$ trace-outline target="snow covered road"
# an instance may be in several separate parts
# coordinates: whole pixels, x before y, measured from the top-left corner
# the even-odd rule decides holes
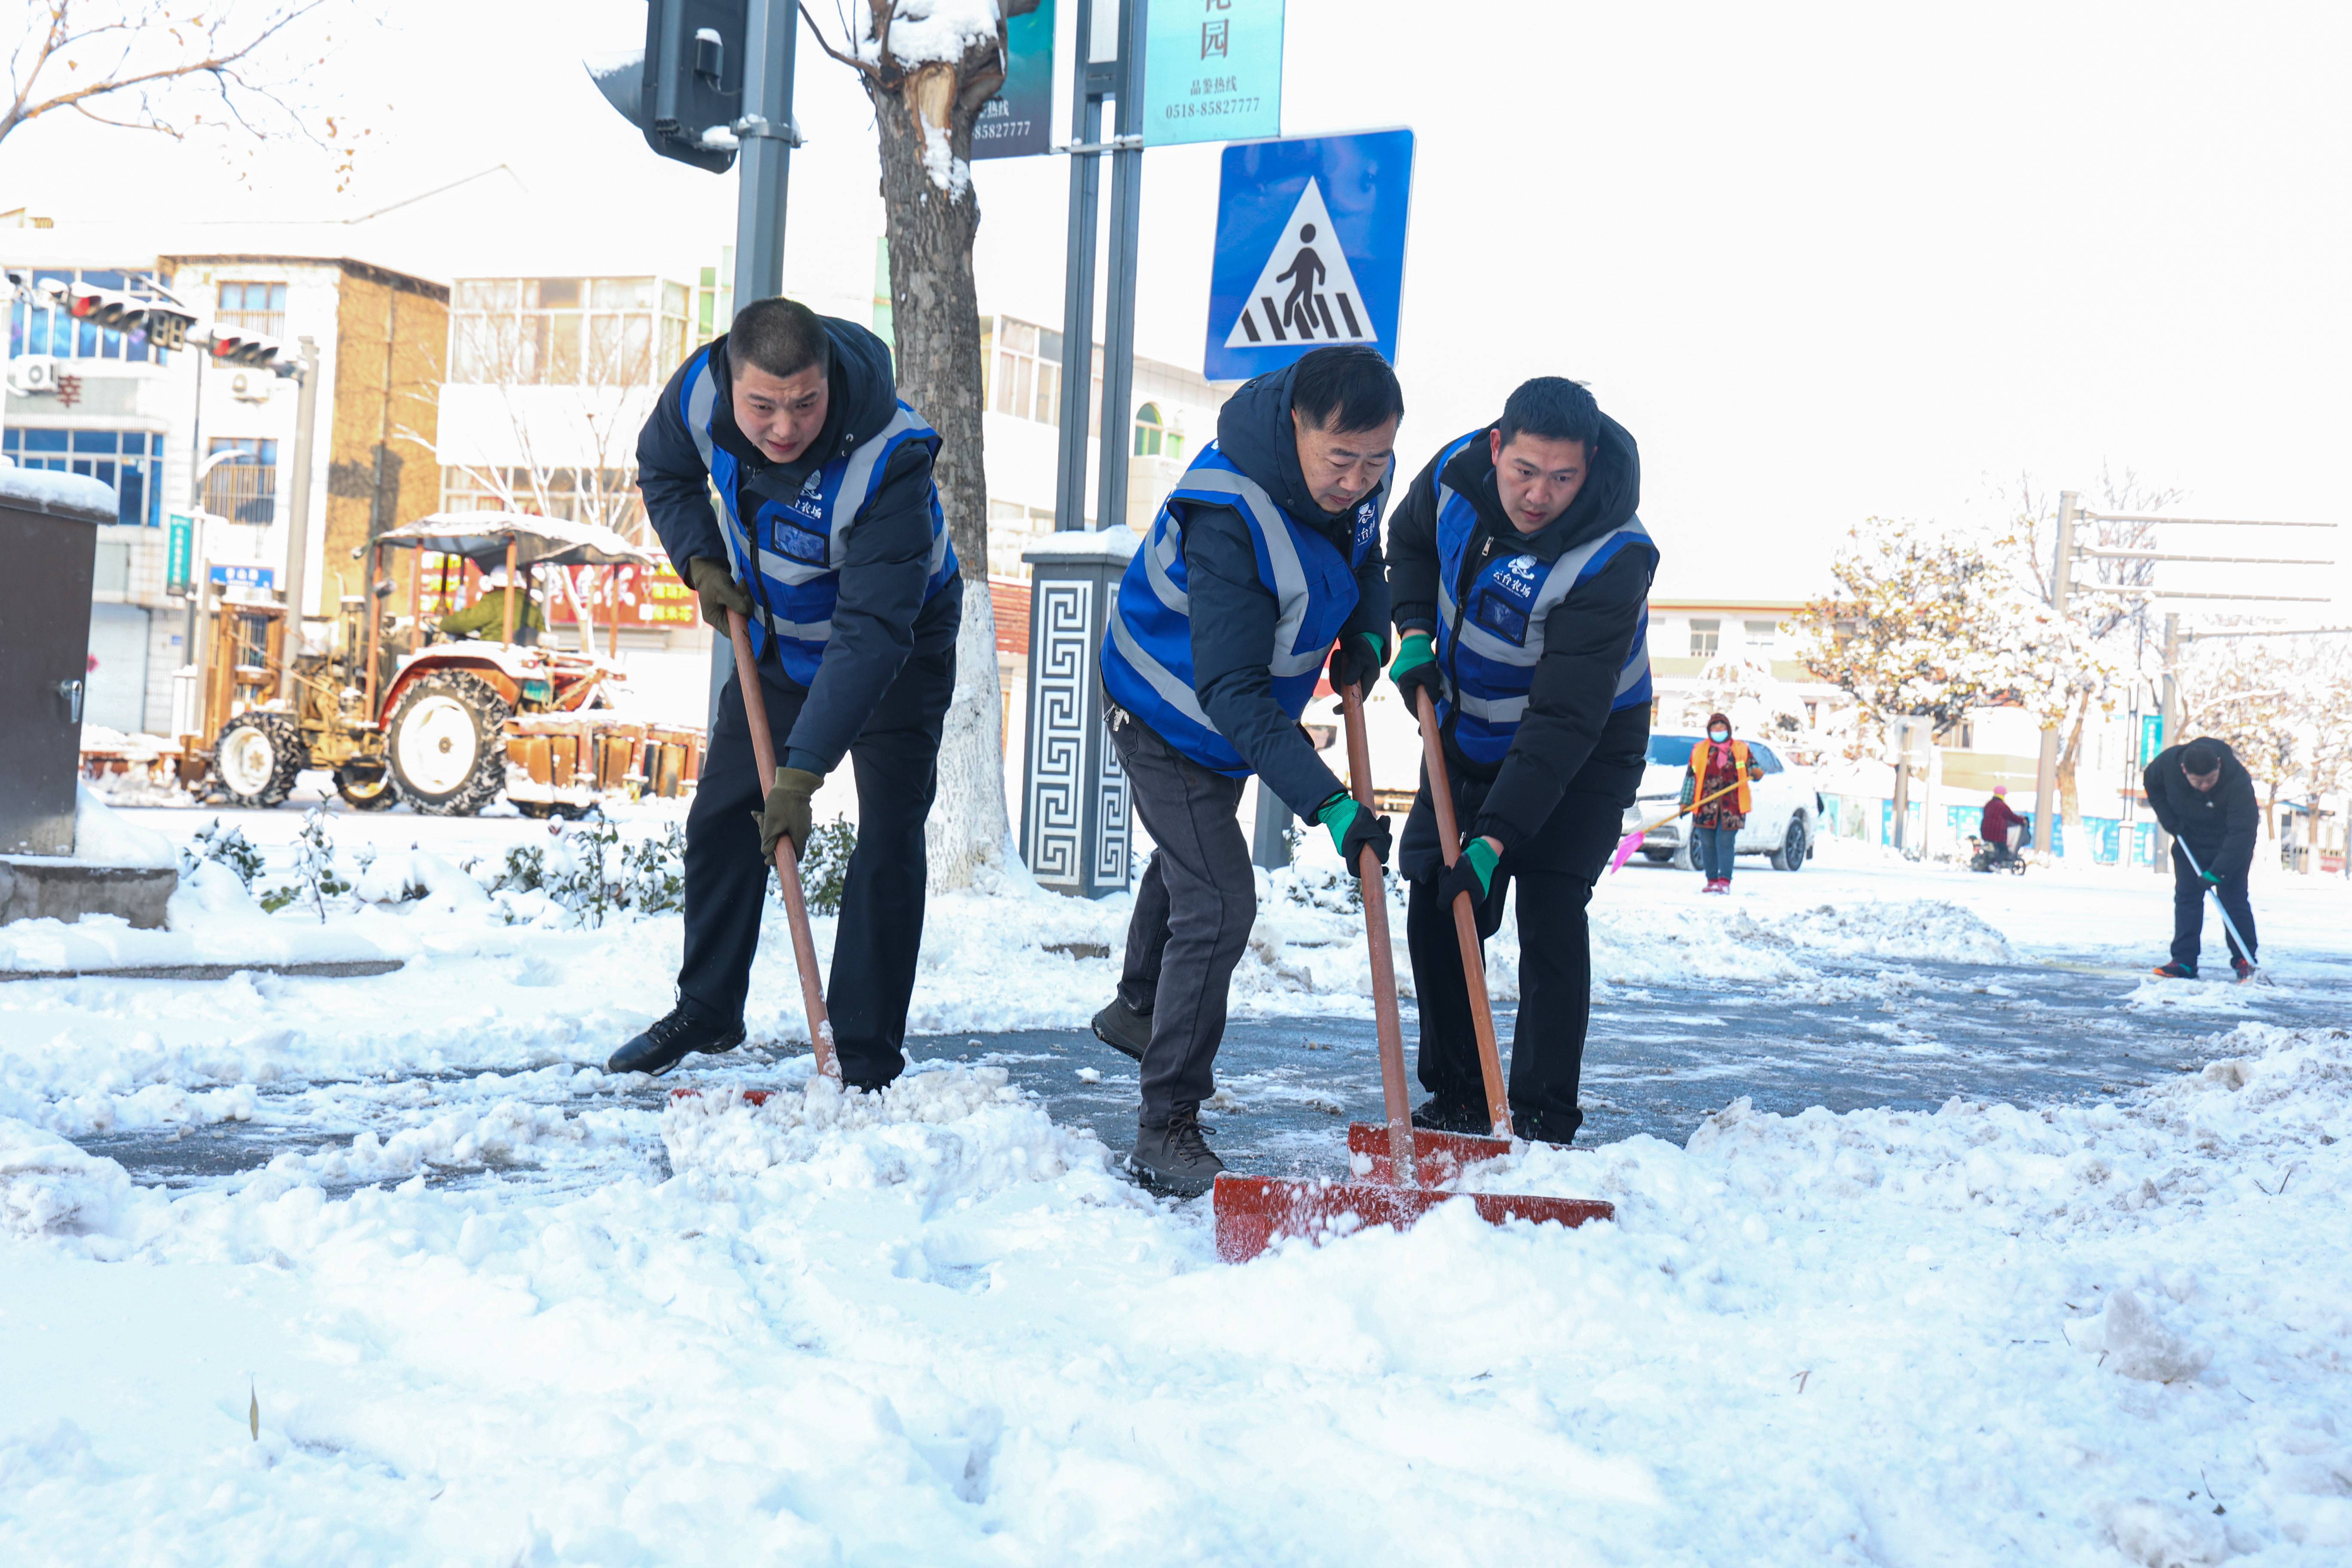
[[[1586,1146],[1510,1161],[1487,1185],[1613,1200],[1619,1222],[1579,1230],[1483,1227],[1459,1214],[1232,1268],[1214,1262],[1202,1206],[1155,1204],[1110,1173],[1104,1144],[1128,1126],[1132,1067],[1080,1031],[1108,987],[1120,912],[1003,887],[934,907],[910,1077],[878,1106],[814,1089],[751,1110],[719,1092],[683,1105],[593,1064],[667,999],[675,916],[565,930],[492,921],[458,889],[336,915],[319,936],[412,955],[379,978],[15,982],[0,1001],[0,1563],[1339,1563],[1411,1553],[1432,1562],[2336,1563],[2352,1558],[2352,1276],[2342,1249],[2352,1171],[2352,909],[2332,885],[2256,889],[2283,985],[2166,987],[2137,973],[2165,901],[2153,878],[2001,879],[1833,860],[1801,877],[1741,876],[1738,910],[1697,900],[1680,878],[1628,872],[1596,908],[1597,994]],[[1262,1167],[1328,1167],[1344,1119],[1376,1106],[1360,951],[1310,888],[1269,902],[1221,1076],[1220,1146]],[[779,931],[755,976],[754,1059],[696,1071],[703,1085],[802,1080],[806,1060]],[[353,835],[415,830],[405,815],[336,822]],[[281,913],[264,935],[299,945],[310,930]],[[1500,942],[1497,994],[1511,995],[1516,952]]]

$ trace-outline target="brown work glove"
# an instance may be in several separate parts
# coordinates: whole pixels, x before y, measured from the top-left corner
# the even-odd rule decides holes
[[[753,610],[753,602],[747,589],[734,578],[727,563],[710,557],[695,557],[688,562],[688,581],[699,597],[702,617],[723,636],[730,630],[727,611],[730,608],[749,617]]]
[[[762,862],[772,863],[778,840],[790,839],[797,855],[806,847],[812,829],[812,796],[823,781],[822,775],[801,769],[779,767],[760,819]]]

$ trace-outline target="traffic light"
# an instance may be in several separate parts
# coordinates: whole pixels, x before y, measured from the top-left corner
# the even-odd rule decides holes
[[[231,332],[215,326],[210,335],[208,344],[214,361],[222,366],[271,367],[281,348],[277,340],[266,336]]]
[[[76,281],[66,293],[69,315],[104,328],[129,333],[143,331],[151,344],[161,349],[176,349],[184,346],[186,330],[196,319],[169,299],[140,296]]]
[[[648,0],[646,44],[642,54],[586,68],[599,89],[623,117],[638,126],[656,153],[715,173],[725,173],[734,163],[736,144],[730,129],[742,115],[743,58],[748,26],[748,0]],[[706,133],[716,131],[719,139],[706,140]]]

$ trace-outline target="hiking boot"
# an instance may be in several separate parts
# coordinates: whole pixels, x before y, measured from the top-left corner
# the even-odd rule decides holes
[[[2199,973],[2196,964],[2175,960],[2154,969],[2153,973],[2158,976],[2175,979],[2195,980]]]
[[[1129,1173],[1149,1188],[1188,1199],[1209,1191],[1224,1167],[1204,1141],[1205,1129],[1194,1112],[1179,1108],[1164,1127],[1139,1125],[1137,1141],[1127,1163]]]
[[[1491,1131],[1492,1124],[1483,1105],[1439,1097],[1433,1097],[1412,1111],[1411,1122],[1414,1128],[1450,1133],[1486,1135]]]
[[[1098,1039],[1140,1063],[1143,1058],[1151,1034],[1151,1013],[1132,1008],[1121,999],[1116,998],[1092,1019],[1092,1031]]]
[[[1559,1118],[1548,1118],[1538,1113],[1523,1111],[1515,1108],[1512,1113],[1515,1136],[1532,1143],[1546,1143],[1564,1148],[1570,1145],[1581,1121],[1580,1113],[1573,1112]]]
[[[2231,961],[2232,969],[2238,980],[2243,982],[2250,980],[2255,973],[2255,965],[2250,961],[2242,957],[2233,957]]]
[[[613,1053],[604,1070],[614,1074],[641,1072],[656,1078],[670,1073],[688,1053],[719,1054],[743,1045],[746,1032],[741,1022],[723,1026],[713,1023],[681,1002],[667,1014]]]

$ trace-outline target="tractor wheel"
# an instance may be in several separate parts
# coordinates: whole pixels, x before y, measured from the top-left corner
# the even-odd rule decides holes
[[[301,739],[298,720],[292,713],[256,710],[235,716],[225,724],[215,743],[212,773],[229,803],[241,806],[264,808],[278,806],[288,798],[300,771],[309,763],[308,750]]]
[[[512,710],[480,677],[445,670],[421,678],[404,693],[389,723],[386,751],[392,780],[400,796],[423,815],[473,816],[499,797],[506,778],[506,748],[503,728]]]
[[[399,798],[386,770],[379,766],[347,765],[335,771],[334,779],[338,792],[347,803],[358,811],[379,811],[390,809]]]

